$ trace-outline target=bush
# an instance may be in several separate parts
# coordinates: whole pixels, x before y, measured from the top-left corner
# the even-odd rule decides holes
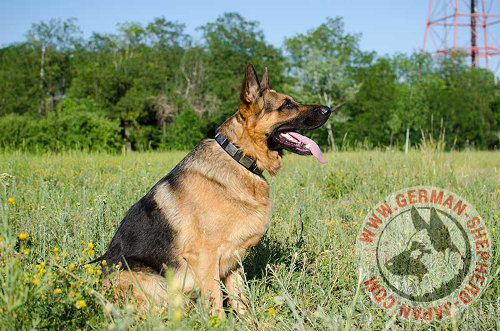
[[[73,113],[86,112],[106,114],[107,112],[103,109],[99,108],[96,104],[95,100],[90,97],[84,98],[77,98],[67,97],[57,105],[55,109],[57,113]]]
[[[35,135],[38,129],[36,127],[37,122],[34,120],[26,116],[14,114],[8,114],[8,115],[0,117],[0,147],[3,148],[13,148],[11,149],[22,148],[25,144],[25,138]]]
[[[142,125],[133,128],[130,134],[130,138],[132,150],[143,151],[156,149],[161,146],[161,141],[162,139],[161,134],[161,130],[157,126],[147,125]]]
[[[201,117],[190,107],[186,105],[186,108],[176,115],[171,123],[167,126],[167,136],[163,147],[166,147],[170,149],[183,150],[188,150],[193,148],[204,136],[202,133],[202,124]]]
[[[121,150],[123,143],[120,133],[121,129],[118,123],[113,122],[101,115],[85,111],[79,111],[70,113],[61,113],[55,112],[51,113],[46,117],[40,120],[27,116],[11,114],[0,118],[0,148],[19,149],[31,151],[56,151],[77,149],[81,150],[96,151],[117,151]]]

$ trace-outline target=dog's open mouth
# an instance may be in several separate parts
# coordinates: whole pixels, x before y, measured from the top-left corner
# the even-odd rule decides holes
[[[313,155],[318,161],[322,163],[326,163],[326,160],[324,159],[320,149],[316,142],[309,138],[298,133],[294,131],[281,131],[276,133],[273,138],[286,149],[298,154],[303,155]]]

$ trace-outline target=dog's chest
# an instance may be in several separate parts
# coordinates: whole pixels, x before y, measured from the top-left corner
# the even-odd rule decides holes
[[[226,233],[219,247],[221,279],[231,271],[238,267],[238,260],[243,259],[249,249],[256,245],[266,231],[269,223],[271,208],[271,202],[261,207],[258,211],[240,210],[233,213],[234,217],[229,218],[230,225],[226,227]]]
[[[240,206],[239,209],[236,205],[228,220],[227,229],[228,241],[232,242],[236,245],[244,247],[248,245],[252,246],[257,242],[253,242],[254,237],[258,237],[257,240],[266,232],[269,221],[271,209],[271,202],[267,200],[267,203],[261,203],[258,207]]]
[[[217,235],[214,231],[212,238],[218,242],[221,277],[238,267],[238,256],[242,259],[251,247],[255,246],[267,230],[270,218],[272,208],[268,188],[266,182],[266,186],[254,188],[258,192],[247,193],[237,197],[233,195],[229,198],[224,199],[224,202],[218,204],[218,208],[223,209],[224,212],[213,218]],[[250,189],[247,185],[246,190]]]

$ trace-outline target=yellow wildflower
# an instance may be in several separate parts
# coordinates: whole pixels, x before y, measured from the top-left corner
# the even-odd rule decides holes
[[[67,253],[65,252],[63,252],[59,255],[63,258],[67,256]]]
[[[268,315],[271,316],[275,314],[276,312],[275,308],[273,307],[272,307],[268,309]]]
[[[496,228],[492,228],[491,231],[493,233],[497,232],[496,231]]]
[[[75,265],[74,264],[70,264],[68,267],[70,271],[73,271],[75,269]]]
[[[362,216],[363,215],[363,211],[360,211],[359,214],[359,216]]]
[[[61,294],[62,293],[62,289],[58,288],[56,288],[55,291],[56,294]]]
[[[102,260],[101,263],[104,267],[107,263],[106,260]]]
[[[79,309],[83,308],[87,306],[86,302],[83,300],[77,300],[76,304],[76,308]]]
[[[89,248],[87,249],[93,249],[94,247],[94,246],[92,243],[88,243],[87,247]]]
[[[183,312],[179,310],[176,310],[174,313],[174,319],[179,320],[183,318]]]
[[[33,284],[35,285],[39,285],[40,281],[37,277],[36,279],[33,280]]]
[[[14,204],[15,203],[15,199],[12,197],[8,197],[7,202],[12,203],[10,204]]]
[[[89,268],[88,271],[89,274],[93,274],[94,272],[95,271],[91,268]]]
[[[54,247],[53,250],[54,253],[56,253],[60,250],[59,249],[58,247]]]
[[[500,189],[498,189],[497,192],[500,196]]]
[[[96,270],[97,275],[101,275],[102,273],[102,271],[98,269],[99,270]]]
[[[22,240],[24,240],[28,238],[28,234],[24,232],[21,232],[19,235],[19,239]]]
[[[45,262],[42,261],[42,263],[41,261],[39,265],[42,267],[46,266],[45,265]]]

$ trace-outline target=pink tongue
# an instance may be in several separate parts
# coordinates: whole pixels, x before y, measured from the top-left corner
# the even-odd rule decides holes
[[[326,161],[323,157],[323,156],[319,147],[314,141],[309,138],[305,136],[303,136],[295,132],[287,132],[289,135],[301,142],[305,145],[307,146],[309,143],[309,145],[308,149],[317,160],[322,163],[326,163]]]

